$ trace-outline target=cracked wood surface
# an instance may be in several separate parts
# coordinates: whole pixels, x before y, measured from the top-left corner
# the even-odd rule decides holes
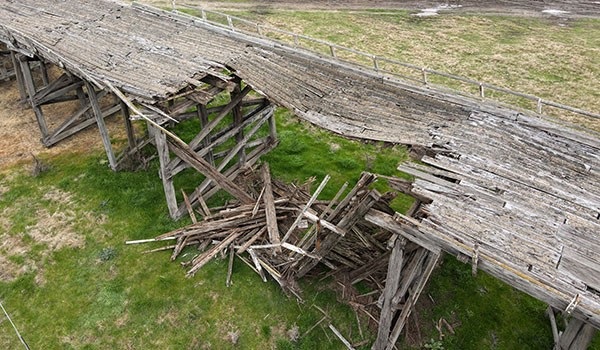
[[[275,103],[287,107],[302,118],[321,127],[349,137],[429,147],[436,155],[422,160],[438,173],[440,168],[457,181],[436,180],[419,173],[411,191],[434,201],[422,206],[423,219],[419,230],[446,250],[472,256],[475,244],[479,246],[479,267],[562,310],[577,296],[581,296],[573,314],[600,328],[600,263],[598,259],[600,226],[600,141],[598,135],[499,106],[423,87],[411,86],[328,58],[195,21],[188,17],[138,5],[132,6],[114,1],[5,0],[0,6],[0,38],[10,49],[41,57],[100,87],[107,80],[137,101],[161,101],[177,94],[189,84],[208,75],[219,76],[226,67]]]

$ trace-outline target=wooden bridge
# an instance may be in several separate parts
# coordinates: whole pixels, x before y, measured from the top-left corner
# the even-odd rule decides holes
[[[403,321],[419,294],[441,250],[451,253],[471,264],[475,273],[479,268],[549,304],[552,316],[558,310],[573,317],[563,335],[555,334],[555,341],[564,349],[584,349],[600,323],[600,137],[549,121],[538,115],[406,82],[360,67],[203,21],[197,18],[140,5],[129,5],[113,1],[5,0],[0,6],[0,40],[5,46],[4,56],[13,70],[4,75],[17,77],[22,99],[30,102],[39,124],[43,143],[49,147],[91,125],[98,125],[111,168],[116,170],[139,156],[139,150],[149,144],[156,146],[169,212],[174,219],[186,213],[186,205],[176,196],[175,177],[190,167],[207,177],[188,198],[192,206],[202,205],[204,200],[222,188],[246,204],[255,201],[234,182],[240,172],[278,144],[272,104],[286,107],[302,119],[347,137],[409,145],[423,163],[402,165],[399,169],[416,177],[413,182],[391,179],[394,188],[417,199],[407,215],[386,213],[371,208],[363,218],[416,244],[432,257],[420,260],[423,269],[406,273],[412,264],[402,263],[404,245],[396,244],[391,255],[380,323],[379,336],[374,348],[391,348],[403,329]],[[122,154],[116,154],[104,119],[122,113],[127,144]],[[202,125],[191,141],[184,142],[169,126],[176,122],[198,117]],[[66,103],[76,106],[69,117],[53,114],[55,105]],[[150,135],[142,135],[131,120],[145,120]],[[225,147],[232,137],[236,144]]]

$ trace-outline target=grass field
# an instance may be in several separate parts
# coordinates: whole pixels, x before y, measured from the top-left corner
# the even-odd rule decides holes
[[[596,62],[600,56],[600,19],[578,19],[536,18],[478,15],[446,15],[434,17],[415,17],[404,11],[375,11],[346,12],[284,11],[259,9],[255,11],[229,11],[230,14],[352,48],[424,67],[471,78],[520,92],[532,94],[541,98],[600,113],[600,65]],[[545,113],[578,123],[600,131],[600,121],[581,117],[546,106]],[[535,102],[500,93],[488,92],[488,97],[535,110]],[[430,75],[429,81],[477,94],[477,88]],[[370,65],[371,61],[338,50],[339,57]],[[328,47],[300,40],[300,45],[328,54]],[[291,37],[265,31],[268,35],[292,43]],[[404,70],[397,72],[420,80],[419,72]]]
[[[38,349],[343,349],[343,345],[325,328],[318,327],[304,334],[323,317],[316,305],[331,315],[331,322],[352,341],[373,340],[374,332],[368,331],[362,319],[362,337],[353,310],[338,303],[327,281],[303,281],[306,299],[304,305],[285,297],[274,282],[264,283],[238,260],[234,268],[233,287],[225,287],[226,262],[211,262],[192,279],[185,279],[183,268],[169,261],[169,252],[141,255],[142,251],[157,245],[125,246],[123,241],[152,237],[187,223],[169,220],[155,163],[145,172],[110,172],[99,144],[88,152],[41,157],[50,168],[38,176],[31,175],[28,163],[0,171],[0,298],[30,346]],[[364,13],[265,12],[240,14],[369,51],[486,80],[597,111],[600,67],[593,59],[600,56],[600,22],[593,20],[572,21],[563,27],[553,21],[536,19],[470,16],[415,19],[402,12],[392,14]],[[410,323],[411,339],[418,330],[426,346],[435,349],[550,349],[552,336],[544,313],[545,305],[481,272],[473,279],[470,268],[448,256],[434,274],[418,310],[418,318]],[[362,170],[396,176],[395,165],[407,159],[405,148],[345,140],[304,124],[280,109],[278,119],[281,142],[277,149],[265,157],[274,175],[285,180],[302,182],[311,176],[333,176],[323,196],[332,196],[345,180],[355,181]],[[17,349],[21,346],[8,321],[0,316],[0,349]],[[454,335],[446,331],[442,340],[434,325],[442,317],[456,330]],[[409,203],[404,197],[394,203],[397,210],[405,210]],[[400,348],[420,348],[409,341]],[[600,350],[599,336],[591,349]],[[296,341],[290,340],[297,331],[301,337]]]

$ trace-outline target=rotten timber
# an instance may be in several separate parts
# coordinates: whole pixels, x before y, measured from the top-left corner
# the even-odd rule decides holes
[[[83,1],[57,2],[26,0],[0,4],[0,39],[10,53],[22,98],[30,100],[43,137],[49,145],[95,123],[104,132],[100,115],[88,96],[108,94],[106,80],[128,96],[118,102],[127,121],[129,112],[122,107],[129,98],[162,127],[168,121],[201,117],[203,129],[209,125],[207,103],[221,92],[235,100],[241,97],[240,78],[273,101],[288,108],[307,121],[346,136],[427,147],[426,167],[414,166],[402,168],[418,178],[407,191],[420,202],[410,217],[392,216],[393,221],[402,222],[401,235],[410,241],[436,245],[451,253],[469,257],[475,272],[480,268],[583,321],[599,327],[598,221],[600,217],[598,137],[516,111],[421,87],[415,87],[296,49],[200,23],[186,16],[137,5],[130,6],[111,1]],[[252,141],[243,130],[238,102],[214,109],[213,113],[236,113],[230,130],[240,145],[221,153],[208,148],[216,140],[199,137],[192,150],[231,182],[276,144],[275,119],[266,117],[271,137]],[[360,254],[339,254],[347,236],[356,237],[363,245],[376,247],[382,243],[368,237],[354,227],[345,230],[330,214],[307,211],[303,216],[315,223],[299,249],[315,256],[327,267],[357,267]],[[55,130],[50,129],[43,111],[49,104],[78,101],[82,107]],[[219,182],[229,183],[217,174],[203,182],[188,198],[195,207],[220,189]],[[46,68],[51,63],[77,79],[56,83]],[[185,203],[170,203],[171,215],[177,218],[187,212]],[[240,106],[255,106],[257,111],[268,102],[248,98]],[[138,143],[130,138],[128,155],[150,141]],[[324,258],[315,254],[314,245],[325,242]],[[272,266],[263,260],[265,269],[283,282]],[[299,259],[308,273],[314,262]],[[179,172],[192,166],[178,159]],[[360,210],[373,219],[372,208]],[[144,40],[131,42],[131,32]],[[106,146],[111,167],[116,163]],[[163,168],[167,180],[172,169]],[[229,76],[223,72],[226,67],[235,74]],[[244,155],[250,144],[257,147]],[[242,161],[227,165],[236,158]]]

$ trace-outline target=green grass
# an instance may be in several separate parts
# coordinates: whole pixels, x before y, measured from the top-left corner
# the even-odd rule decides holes
[[[338,303],[327,282],[302,281],[306,301],[303,305],[285,296],[274,282],[264,283],[240,261],[236,261],[232,287],[225,288],[226,261],[209,262],[194,278],[186,279],[184,269],[169,260],[169,252],[140,254],[155,245],[125,246],[123,241],[153,237],[187,223],[169,220],[155,161],[147,171],[113,173],[107,169],[104,154],[97,150],[84,154],[68,154],[44,159],[52,169],[34,178],[19,166],[0,173],[0,258],[9,254],[6,268],[31,267],[13,282],[0,282],[0,297],[31,348],[70,349],[156,348],[161,349],[234,349],[226,333],[239,331],[238,349],[342,349],[342,345],[327,331],[318,327],[296,343],[289,340],[285,332],[297,325],[301,335],[323,317],[314,304],[330,313],[336,328],[355,342],[360,340],[353,310]],[[358,13],[272,12],[253,13],[256,19],[368,51],[491,82],[598,111],[598,67],[594,60],[600,51],[599,20],[575,20],[562,27],[548,20],[483,16],[449,16],[421,19],[406,14]],[[432,324],[443,317],[455,326],[456,335],[447,335],[439,344],[446,349],[550,349],[550,326],[543,313],[545,305],[481,272],[473,279],[469,267],[448,256],[443,266],[435,272],[423,296],[434,300],[433,304],[418,310],[424,340],[439,338]],[[284,180],[301,182],[316,175],[315,187],[327,173],[333,177],[321,197],[331,197],[345,181],[355,182],[362,170],[397,176],[396,165],[407,158],[403,147],[360,143],[345,140],[297,121],[284,111],[277,112],[281,143],[277,149],[263,158],[270,163],[274,175]],[[77,219],[64,221],[65,227],[82,239],[82,247],[66,247],[53,251],[27,234],[39,221],[39,212],[60,213],[72,209]],[[8,322],[0,317],[0,348],[17,349],[20,345]],[[46,193],[57,189],[72,195],[68,204],[43,197]],[[17,236],[27,250],[11,253],[2,243]],[[199,180],[192,171],[177,183],[189,189]],[[393,203],[396,210],[403,211],[411,204],[409,198],[401,197]],[[178,131],[191,137],[197,125],[189,124]],[[596,337],[591,349],[600,349],[600,337]],[[365,331],[365,339],[373,340],[374,333]],[[382,192],[387,189],[383,181],[376,185]]]
[[[284,295],[274,282],[264,283],[248,268],[236,259],[232,288],[225,287],[226,261],[218,260],[210,263],[191,279],[184,278],[184,269],[169,260],[169,252],[142,255],[141,252],[157,245],[125,246],[124,240],[149,238],[180,226],[190,221],[174,222],[169,220],[155,161],[147,171],[114,173],[107,169],[102,152],[94,151],[89,154],[66,154],[45,159],[52,169],[35,178],[19,167],[6,171],[0,179],[0,212],[9,212],[7,235],[23,237],[23,245],[32,247],[27,252],[10,256],[13,266],[35,266],[14,281],[0,283],[0,297],[32,348],[59,349],[163,348],[168,349],[190,348],[299,349],[339,349],[344,348],[328,330],[318,327],[294,343],[288,339],[287,331],[297,326],[302,335],[323,317],[313,305],[319,306],[332,316],[333,324],[352,341],[361,341],[353,311],[338,302],[327,281],[301,281],[306,303],[300,304]],[[419,310],[424,339],[437,338],[437,332],[430,326],[441,317],[458,324],[455,336],[448,336],[441,342],[445,349],[476,349],[487,348],[510,349],[519,348],[542,349],[552,341],[548,323],[543,314],[544,305],[481,272],[476,279],[471,277],[469,268],[449,256],[442,268],[436,271],[425,294],[436,300],[434,306]],[[343,139],[299,121],[284,111],[278,111],[277,123],[281,138],[281,146],[263,158],[270,163],[274,175],[285,180],[301,182],[312,176],[319,180],[327,174],[333,176],[322,197],[331,197],[346,179],[355,182],[363,169],[387,175],[399,175],[394,167],[407,158],[403,147],[361,143]],[[40,210],[56,213],[72,210],[78,219],[66,222],[62,230],[76,232],[84,241],[82,248],[67,247],[54,251],[28,236]],[[18,340],[7,322],[0,322],[0,348],[18,348]],[[397,210],[404,210],[411,204],[407,198],[400,198],[394,203]],[[235,347],[227,338],[228,332],[239,332],[239,343]],[[55,200],[47,193],[69,193],[68,201]],[[363,319],[364,338],[372,341],[375,333],[366,329]],[[183,260],[191,258],[192,250],[184,252]],[[384,192],[387,186],[383,182],[377,186]],[[11,251],[4,248],[0,255]]]
[[[107,169],[103,153],[94,150],[91,154],[67,154],[45,158],[52,169],[35,178],[20,166],[6,171],[0,181],[5,190],[0,197],[0,212],[8,213],[4,234],[20,238],[19,244],[27,248],[25,252],[3,248],[0,254],[10,256],[11,266],[32,266],[13,282],[0,282],[0,297],[32,348],[56,349],[171,348],[234,348],[233,344],[226,339],[228,332],[240,332],[237,348],[258,349],[278,348],[289,349],[340,348],[340,342],[320,326],[295,342],[289,340],[285,333],[295,325],[302,334],[323,317],[313,304],[327,311],[338,329],[355,341],[360,340],[353,310],[337,302],[334,293],[327,288],[328,282],[303,282],[307,300],[303,305],[285,296],[274,282],[265,283],[240,261],[236,261],[232,288],[225,287],[226,261],[209,262],[194,278],[186,279],[184,269],[169,260],[170,252],[141,255],[142,251],[158,245],[126,246],[124,240],[149,238],[181,226],[189,221],[174,222],[169,219],[155,160],[148,171],[115,173]],[[361,144],[318,131],[280,111],[278,121],[282,139],[281,147],[267,156],[275,175],[288,180],[304,181],[311,176],[322,177],[329,173],[332,179],[323,196],[332,196],[345,180],[356,181],[362,169],[391,174],[395,174],[395,165],[407,158],[404,148]],[[39,213],[45,211],[56,215],[72,210],[74,219],[59,222],[53,234],[72,231],[81,241],[81,247],[66,247],[53,251],[30,235],[33,226],[41,225]],[[0,348],[16,348],[19,342],[7,322],[0,322]],[[68,200],[49,198],[48,193],[68,193]],[[370,340],[374,334],[365,331],[365,337]],[[398,207],[409,205],[400,201]],[[189,128],[198,127],[190,122]]]
[[[442,317],[454,326],[456,335],[451,335],[448,330],[444,329],[445,336],[442,342],[444,349],[550,349],[553,345],[549,322],[544,313],[546,305],[518,291],[487,274],[480,271],[476,277],[471,276],[471,267],[458,261],[454,257],[446,256],[442,267],[431,277],[426,296],[435,304],[429,309],[422,310],[421,319],[430,328]],[[434,328],[426,339],[439,339],[439,332]]]
[[[596,87],[600,84],[600,66],[596,62],[600,52],[600,19],[572,19],[565,21],[547,18],[536,18],[483,15],[445,15],[425,18],[412,16],[408,11],[362,11],[358,12],[340,11],[328,12],[306,11],[284,11],[274,9],[268,12],[229,11],[231,14],[328,41],[374,54],[482,81],[598,113],[600,109],[600,93]],[[551,115],[578,122],[600,131],[600,124],[596,121],[559,111],[548,107],[545,111]],[[533,107],[530,102],[509,95],[489,91],[488,97],[525,107]],[[429,81],[477,94],[477,87],[465,86],[441,77],[430,75]],[[388,69],[415,79],[420,79],[420,72],[381,63],[380,68]],[[329,52],[327,47],[302,41],[303,46],[325,54]],[[271,33],[274,37],[291,43],[293,38]],[[357,57],[346,54],[346,58],[357,61]],[[338,56],[344,58],[344,53],[338,50]],[[373,64],[368,59],[365,64]]]

